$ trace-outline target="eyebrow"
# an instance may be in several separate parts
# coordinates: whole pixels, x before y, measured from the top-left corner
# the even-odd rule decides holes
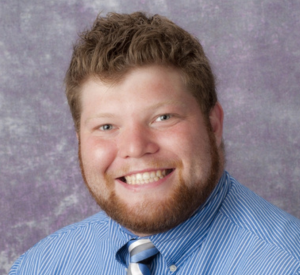
[[[85,122],[89,121],[93,119],[102,118],[113,118],[117,116],[112,113],[99,113],[94,116],[90,117],[89,117],[83,122]]]
[[[156,109],[162,107],[166,105],[174,105],[187,108],[187,105],[180,101],[176,100],[167,100],[167,101],[156,103],[158,104],[154,104],[144,109]]]
[[[146,110],[157,109],[167,105],[175,105],[181,107],[187,108],[188,106],[180,101],[176,100],[168,100],[166,101],[157,103],[144,108]],[[93,119],[104,118],[114,118],[118,116],[112,113],[99,113],[95,115],[95,116],[87,118],[84,122],[85,123]]]

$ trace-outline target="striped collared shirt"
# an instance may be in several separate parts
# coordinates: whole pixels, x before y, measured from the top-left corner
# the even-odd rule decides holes
[[[178,226],[166,232],[154,235],[149,237],[160,252],[154,258],[150,266],[151,274],[176,274],[180,275],[193,274],[210,274],[217,275],[238,274],[245,275],[262,274],[283,275],[300,274],[300,221],[267,202],[240,184],[225,171],[218,184],[204,205],[199,208],[193,216]],[[83,221],[69,226],[68,226],[45,238],[19,258],[11,269],[10,274],[89,274],[102,274],[125,275],[129,257],[125,248],[128,241],[137,237],[101,212]]]

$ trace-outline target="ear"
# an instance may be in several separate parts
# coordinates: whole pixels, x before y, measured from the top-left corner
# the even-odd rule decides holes
[[[224,114],[223,109],[219,102],[217,102],[210,112],[209,118],[212,129],[215,136],[216,142],[218,147],[220,147],[222,140],[223,128],[223,124]]]

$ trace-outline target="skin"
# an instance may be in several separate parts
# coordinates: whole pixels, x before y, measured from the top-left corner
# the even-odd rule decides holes
[[[90,191],[102,209],[115,220],[139,236],[153,234],[167,230],[177,225],[190,217],[197,208],[204,202],[215,186],[223,171],[220,155],[222,138],[223,112],[221,105],[217,103],[211,111],[209,118],[210,127],[208,127],[195,99],[187,90],[179,70],[172,68],[152,65],[131,70],[120,82],[110,84],[103,82],[97,78],[90,78],[82,85],[82,111],[78,135],[79,143],[79,155],[83,176]],[[123,181],[126,176],[144,172],[150,172],[158,170],[167,170],[167,176],[152,183],[137,185],[130,185]]]

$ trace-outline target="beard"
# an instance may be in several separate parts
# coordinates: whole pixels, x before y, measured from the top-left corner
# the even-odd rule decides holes
[[[166,194],[166,199],[159,201],[145,200],[131,207],[126,204],[119,195],[118,197],[114,190],[114,178],[108,175],[105,175],[106,196],[100,194],[90,187],[92,186],[104,184],[102,180],[96,177],[86,176],[81,155],[80,142],[79,145],[79,157],[80,165],[84,181],[91,194],[97,203],[111,218],[124,227],[138,235],[150,235],[160,233],[172,229],[192,216],[195,211],[205,202],[215,187],[217,183],[223,168],[223,162],[216,144],[214,135],[209,124],[207,128],[208,139],[207,149],[209,156],[206,164],[208,168],[208,173],[202,177],[201,182],[193,183],[186,182],[182,176],[182,163],[175,163],[174,166],[178,172],[178,181],[174,187],[171,194]]]

